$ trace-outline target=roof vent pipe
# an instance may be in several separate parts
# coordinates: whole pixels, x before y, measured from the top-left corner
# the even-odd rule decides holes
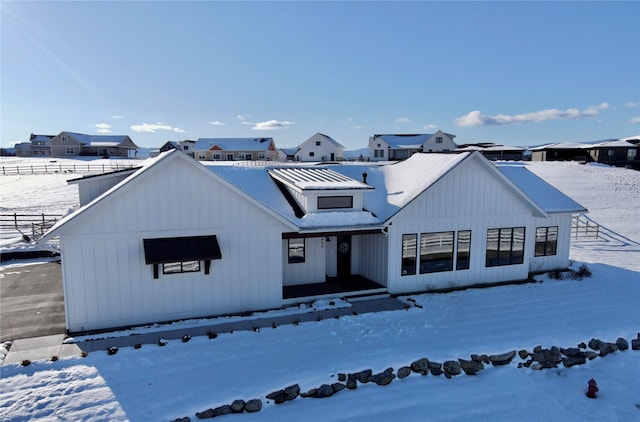
[[[367,176],[368,176],[366,172],[363,172],[362,175],[362,181],[365,185],[367,182]]]

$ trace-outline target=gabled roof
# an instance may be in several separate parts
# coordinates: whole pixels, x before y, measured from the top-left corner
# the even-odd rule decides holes
[[[626,140],[617,139],[613,140],[605,141],[591,146],[589,147],[595,149],[608,148],[634,148],[638,146]]]
[[[316,137],[321,137],[327,141],[333,144],[337,147],[342,148],[344,148],[344,146],[340,144],[340,143],[329,136],[318,132],[304,142],[306,142]]]
[[[370,186],[327,168],[322,168],[304,167],[302,168],[288,167],[273,169],[267,171],[274,178],[297,190],[349,190],[374,189]]]
[[[532,151],[553,150],[561,150],[582,149],[587,149],[594,146],[589,144],[573,142],[569,143],[568,141],[563,143],[552,143],[536,147],[528,148]]]
[[[112,147],[119,146],[123,142],[131,139],[126,135],[90,135],[71,132],[66,132],[66,131],[57,136],[63,135],[67,135],[84,145],[87,146],[105,147],[112,146]]]
[[[379,138],[385,141],[389,145],[393,148],[400,149],[415,148],[419,148],[429,139],[434,135],[432,134],[395,134],[397,135],[389,134],[377,134],[373,136],[374,140]]]
[[[31,134],[30,137],[30,142],[37,141],[43,141],[47,146],[51,140],[56,136],[54,135],[47,135],[35,134]]]
[[[497,169],[507,177],[532,200],[548,213],[580,213],[585,212],[588,210],[560,191],[521,165],[504,165],[497,165]]]
[[[273,142],[273,138],[266,138],[200,138],[195,142],[194,150],[201,151],[206,150],[210,150],[215,147],[221,150],[232,151],[267,151]]]

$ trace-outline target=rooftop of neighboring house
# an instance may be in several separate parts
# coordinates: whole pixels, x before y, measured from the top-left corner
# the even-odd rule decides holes
[[[274,140],[271,138],[263,138],[200,138],[197,140],[193,149],[198,151],[209,150],[216,148],[221,150],[234,151],[267,151]]]

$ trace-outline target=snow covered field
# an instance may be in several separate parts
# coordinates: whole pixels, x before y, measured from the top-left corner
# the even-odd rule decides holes
[[[495,354],[541,346],[573,347],[594,337],[613,342],[619,337],[634,339],[640,331],[640,223],[640,171],[567,163],[527,163],[527,167],[588,208],[592,219],[602,225],[600,239],[581,239],[573,243],[571,253],[575,268],[584,262],[593,273],[589,279],[556,281],[541,275],[541,283],[468,290],[454,293],[412,296],[423,308],[346,317],[263,330],[223,334],[212,340],[202,336],[185,343],[175,341],[164,347],[145,345],[141,349],[123,348],[114,357],[97,351],[84,358],[34,362],[30,366],[8,365],[0,367],[0,420],[168,420],[187,416],[196,421],[195,413],[240,399],[261,398],[265,407],[259,413],[224,416],[224,420],[386,421],[459,420],[510,420],[615,421],[640,420],[640,351],[619,351],[577,367],[540,370],[517,367],[518,355],[509,366],[487,367],[475,377],[462,375],[449,379],[414,374],[383,387],[369,383],[325,399],[301,398],[279,405],[267,403],[266,394],[298,382],[302,391],[336,382],[338,373],[371,369],[375,372],[407,365],[423,356],[439,362],[481,354]],[[66,209],[76,203],[75,188],[60,186],[64,177],[50,184],[51,195],[39,194],[40,204],[28,194],[52,175],[9,181],[0,176],[0,202],[4,210],[37,208]],[[596,378],[600,390],[596,401],[584,395],[590,378]]]

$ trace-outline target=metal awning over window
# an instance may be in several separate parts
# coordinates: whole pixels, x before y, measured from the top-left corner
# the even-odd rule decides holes
[[[221,254],[216,235],[206,236],[181,237],[167,238],[143,239],[144,246],[145,260],[147,265],[152,264],[154,279],[159,278],[159,273],[158,268],[159,264],[193,261],[204,261],[205,274],[209,274],[211,260],[216,259],[221,259]]]
[[[221,259],[221,254],[216,235],[206,236],[180,237],[168,238],[143,239],[146,264],[153,264],[197,260],[204,260]]]

